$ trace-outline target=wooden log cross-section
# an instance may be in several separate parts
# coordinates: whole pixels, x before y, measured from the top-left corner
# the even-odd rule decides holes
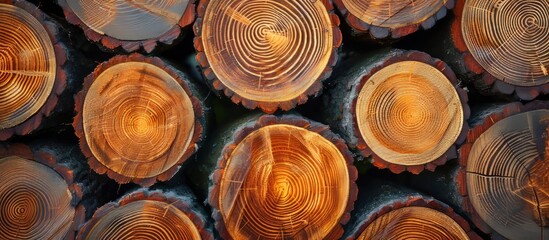
[[[456,147],[464,141],[468,127],[467,122],[470,113],[466,92],[458,86],[456,77],[453,72],[445,63],[426,54],[418,51],[382,50],[365,56],[356,56],[357,63],[348,63],[353,66],[335,79],[336,85],[325,97],[326,118],[332,127],[345,138],[350,147],[357,150],[365,157],[371,156],[372,164],[379,168],[388,168],[395,173],[407,171],[417,174],[425,169],[432,171],[438,166],[444,164],[448,159],[457,158]]]
[[[471,214],[473,222],[482,230],[487,233],[495,231],[499,234],[509,239],[549,239],[549,138],[549,103],[536,101],[525,105],[516,103],[490,108],[483,112],[474,128],[469,132],[466,143],[460,148],[460,170],[458,174],[458,184],[460,193],[464,198],[464,209]]]
[[[183,189],[178,189],[177,191],[140,189],[122,197],[119,201],[107,203],[98,209],[90,220],[83,225],[78,234],[76,240],[117,239],[170,240],[174,239],[183,240],[214,240],[213,235],[207,224],[206,215],[189,192]]]
[[[334,0],[335,4],[349,25],[354,31],[353,33],[357,35],[368,33],[371,38],[376,39],[397,39],[416,32],[419,28],[424,29],[428,29],[434,26],[436,22],[446,16],[448,9],[454,8],[454,0],[352,0]]]
[[[236,1],[214,0],[201,0],[198,6],[198,17],[194,28],[196,37],[194,43],[197,52],[197,60],[203,71],[204,76],[213,89],[221,91],[235,103],[240,103],[245,107],[251,109],[258,107],[269,114],[279,109],[288,110],[306,102],[309,96],[318,94],[322,87],[322,81],[330,76],[332,68],[337,60],[337,49],[341,45],[342,37],[338,27],[339,19],[333,12],[333,6],[329,0],[309,1],[292,1],[288,0],[278,1],[250,0]]]
[[[100,65],[84,80],[84,88],[76,97],[76,115],[73,125],[80,140],[81,149],[88,159],[89,166],[99,174],[106,174],[119,183],[134,182],[146,187],[158,181],[168,181],[179,169],[181,164],[198,149],[198,144],[202,141],[205,122],[205,109],[202,102],[198,99],[199,92],[184,74],[169,66],[158,58],[151,58],[136,54],[126,56],[118,56]]]
[[[5,140],[15,135],[25,135],[37,129],[43,125],[43,120],[52,114],[58,104],[59,96],[65,91],[67,84],[67,72],[69,64],[66,47],[62,42],[58,24],[39,10],[36,6],[24,1],[6,1],[12,3],[0,3],[0,41],[2,45],[0,52],[0,141]]]
[[[108,1],[100,0],[58,0],[58,4],[63,8],[67,21],[78,26],[83,29],[87,38],[95,42],[99,42],[103,46],[108,49],[113,50],[120,47],[126,52],[138,51],[141,47],[145,52],[150,53],[157,47],[158,43],[171,44],[181,36],[182,29],[190,25],[194,22],[196,14],[194,0],[165,0],[147,1],[125,0],[112,0]]]
[[[479,76],[474,85],[490,94],[497,93],[509,95],[515,95],[524,100],[532,100],[540,94],[549,93],[549,36],[548,32],[549,24],[549,0],[499,1],[473,0],[456,0],[455,17],[452,24],[451,34],[455,47],[459,53],[460,60],[464,63],[465,70]]]
[[[356,180],[357,172],[353,165],[353,159],[344,141],[330,131],[328,126],[313,122],[302,117],[291,115],[279,117],[264,115],[246,120],[227,130],[228,135],[221,139],[213,153],[220,153],[217,168],[211,176],[213,184],[210,188],[209,201],[214,210],[212,215],[216,223],[216,228],[223,239],[338,239],[343,233],[342,225],[348,221],[357,193]]]
[[[0,235],[2,239],[73,239],[80,224],[84,221],[85,210],[80,201],[87,187],[74,181],[77,174],[85,174],[85,168],[74,168],[74,163],[68,163],[73,159],[61,159],[57,152],[47,148],[31,149],[27,145],[17,144],[0,144]]]

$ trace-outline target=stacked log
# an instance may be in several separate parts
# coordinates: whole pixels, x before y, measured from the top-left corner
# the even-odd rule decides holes
[[[99,174],[106,174],[119,183],[133,182],[145,186],[150,186],[157,181],[167,181],[178,171],[182,163],[197,150],[204,134],[203,130],[206,119],[203,104],[198,98],[200,93],[184,75],[158,58],[151,58],[136,54],[126,56],[118,56],[98,66],[84,81],[84,88],[76,97],[76,116],[73,124],[76,134],[80,139],[80,146],[91,168]]]
[[[255,115],[244,119],[226,128],[222,137],[216,138],[215,148],[210,151],[212,159],[217,167],[211,177],[211,183],[208,200],[213,209],[213,216],[216,228],[222,239],[290,238],[295,239],[337,239],[343,234],[343,226],[349,219],[357,193],[355,181],[357,174],[351,155],[342,139],[330,131],[327,126],[311,121],[296,115],[289,115],[278,117],[267,115],[259,116]],[[192,177],[194,181],[204,182],[203,179]],[[211,171],[205,170],[206,176]]]
[[[7,3],[0,3],[0,41],[4,46],[0,56],[0,110],[0,141],[4,141],[15,135],[26,135],[48,124],[46,122],[53,113],[59,112],[59,105],[65,104],[71,99],[60,99],[67,87],[67,81],[72,82],[72,79],[68,79],[74,71],[74,65],[70,63],[73,59],[69,58],[68,52],[60,25],[43,13],[33,5],[23,1],[3,1]]]
[[[429,29],[433,27],[437,21],[445,17],[448,10],[454,8],[454,0],[431,0],[411,1],[389,0],[334,0],[335,4],[340,12],[344,17],[347,23],[352,29],[354,35],[364,35],[368,33],[370,38],[375,39],[398,39],[413,33],[420,29]]]
[[[120,1],[58,0],[58,4],[62,7],[67,21],[82,28],[87,38],[92,41],[100,43],[103,47],[109,50],[113,50],[120,49],[126,52],[133,52],[141,49],[148,53],[153,52],[157,47],[159,43],[168,45],[171,44],[181,36],[184,29],[193,23],[195,19],[195,7],[194,0],[172,0],[150,1]]]
[[[460,148],[460,168],[457,178],[460,194],[464,197],[463,208],[470,213],[473,221],[480,229],[487,233],[496,232],[509,239],[547,239],[549,218],[549,197],[547,149],[549,145],[548,132],[549,126],[547,121],[549,114],[549,104],[545,102],[534,102],[524,105],[517,103],[492,107],[482,112],[478,117],[476,126],[469,132],[466,143]]]
[[[116,202],[111,202],[98,209],[90,220],[84,224],[80,230],[76,239],[80,240],[87,239],[167,239],[195,240],[197,239],[210,240],[214,240],[213,235],[207,221],[207,217],[187,188],[181,187],[175,190],[157,190],[139,189],[124,196]]]
[[[322,81],[330,76],[332,69],[337,60],[337,50],[342,41],[338,18],[333,12],[333,6],[329,0],[313,1],[274,1],[252,0],[241,1],[201,0],[198,6],[198,17],[194,27],[195,35],[194,45],[197,52],[197,61],[202,68],[204,77],[213,89],[221,92],[235,103],[240,104],[249,109],[259,108],[265,112],[272,113],[278,109],[289,110],[300,104],[304,104],[310,96],[317,95],[322,88]]]
[[[442,165],[448,160],[456,157],[456,148],[464,141],[468,127],[467,123],[470,113],[466,92],[458,86],[457,79],[453,72],[445,63],[419,51],[382,50],[365,56],[359,56],[358,62],[353,62],[352,67],[335,79],[336,85],[326,97],[325,117],[333,128],[341,134],[352,149],[356,150],[365,157],[371,156],[372,164],[379,168],[387,168],[396,173],[407,171],[418,174],[425,169],[432,171],[438,166]]]

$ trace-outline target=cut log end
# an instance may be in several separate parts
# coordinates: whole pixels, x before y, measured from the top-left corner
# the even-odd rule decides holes
[[[358,240],[377,239],[449,239],[455,240],[469,239],[467,232],[452,218],[444,213],[430,208],[413,206],[393,210],[380,216],[368,225],[358,238]]]
[[[367,145],[372,154],[383,161],[402,166],[412,166],[423,165],[435,161],[446,153],[456,142],[461,133],[465,121],[463,106],[456,88],[444,73],[429,64],[417,61],[400,61],[384,67],[369,77],[360,91],[356,100],[355,114],[359,135]]]
[[[85,80],[85,95],[81,94],[77,97],[77,111],[81,113],[75,121],[76,129],[82,129],[84,145],[91,153],[92,168],[108,169],[109,176],[122,183],[154,178],[182,163],[195,150],[194,145],[199,141],[201,128],[197,119],[202,117],[203,112],[195,107],[197,100],[192,94],[179,76],[155,59],[147,58],[135,54],[128,57],[118,57],[102,65]]]
[[[232,239],[282,238],[307,239],[338,238],[342,233],[340,224],[346,222],[343,217],[351,210],[356,196],[356,186],[353,182],[356,178],[350,170],[349,153],[342,151],[326,137],[314,131],[292,125],[279,123],[261,127],[249,132],[226,156],[222,161],[222,174],[216,181],[213,196],[218,196],[211,205],[218,206],[225,229],[220,229],[221,233],[227,232]]]
[[[73,199],[71,192],[67,183],[62,176],[51,168],[40,163],[15,156],[0,158],[0,235],[4,239],[62,239],[71,229],[75,212],[75,208],[71,203]]]
[[[482,132],[475,131],[479,138],[467,140],[472,144],[470,152],[465,151],[466,164],[465,168],[467,196],[478,216],[494,230],[509,239],[523,238],[534,239],[541,239],[549,234],[548,228],[549,224],[549,178],[548,174],[549,164],[547,149],[549,145],[547,137],[549,122],[549,110],[543,109],[516,114],[498,121],[489,120],[494,125],[484,128]]]
[[[6,4],[0,4],[0,41],[5,46],[0,53],[0,110],[0,130],[15,127],[37,114],[47,101],[55,85],[57,67],[54,46],[44,26],[33,16],[25,10],[15,6]]]
[[[547,34],[549,11],[547,0],[509,1],[510,2],[475,0],[467,1],[457,21],[461,21],[461,33],[468,49],[478,63],[489,73],[500,80],[513,85],[522,86],[536,86],[549,83],[549,35]]]
[[[273,112],[272,106],[286,110],[293,108],[302,96],[313,95],[320,90],[319,83],[335,63],[334,49],[340,46],[340,33],[336,23],[332,23],[332,18],[336,16],[328,12],[323,1],[285,1],[281,2],[256,0],[236,1],[209,0],[203,18],[198,25],[200,34],[198,51],[204,51],[207,62],[202,64],[202,67],[211,69],[215,75],[212,83],[217,81],[221,84],[213,84],[217,90],[224,90],[226,97],[240,96],[232,99],[241,99],[244,106],[250,108],[259,107],[267,112]],[[245,103],[252,100],[255,104]]]

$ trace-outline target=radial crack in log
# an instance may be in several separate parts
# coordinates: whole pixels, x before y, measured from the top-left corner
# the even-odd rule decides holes
[[[88,158],[90,166],[99,173],[106,173],[119,183],[135,182],[145,186],[151,185],[158,180],[166,181],[174,175],[185,160],[196,151],[202,136],[204,120],[204,111],[201,103],[197,98],[191,85],[182,74],[167,66],[159,58],[147,58],[137,54],[121,56],[102,64],[85,79],[84,88],[77,96],[76,110],[79,113],[75,119],[74,125],[81,142],[81,147]]]
[[[317,94],[322,86],[321,81],[328,77],[337,59],[336,49],[341,45],[341,36],[338,17],[332,13],[329,1],[274,1],[252,0],[240,1],[202,0],[200,4],[199,19],[195,25],[195,47],[198,52],[197,59],[204,71],[204,75],[214,89],[221,91],[235,103],[241,103],[247,108],[253,109],[257,107],[270,114],[278,109],[288,110],[305,102],[308,96]]]

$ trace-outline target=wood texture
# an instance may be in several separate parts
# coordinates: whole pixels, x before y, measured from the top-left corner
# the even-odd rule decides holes
[[[147,58],[137,54],[127,56],[120,56],[100,65],[95,71],[86,78],[83,90],[77,96],[76,110],[78,114],[73,124],[80,140],[82,150],[89,159],[90,167],[100,174],[105,174],[120,183],[134,182],[148,187],[158,180],[163,181],[169,180],[179,169],[180,165],[197,150],[203,135],[203,125],[205,124],[204,111],[202,104],[197,98],[185,76],[177,72],[157,58]]]
[[[194,0],[149,0],[145,1],[125,0],[104,1],[98,0],[78,0],[72,1],[62,0],[58,0],[59,5],[63,8],[67,21],[81,27],[88,38],[93,41],[101,43],[106,48],[112,50],[116,49],[120,47],[127,52],[138,51],[141,47],[145,52],[150,53],[157,47],[158,43],[170,44],[175,40],[180,37],[182,29],[190,25],[195,20],[195,7]]]
[[[245,107],[251,109],[258,107],[269,114],[279,109],[288,110],[307,101],[308,96],[317,94],[322,87],[322,81],[328,77],[337,59],[336,51],[341,43],[341,36],[338,17],[333,13],[333,7],[329,1],[269,1],[253,0],[239,1],[201,0],[198,9],[198,19],[195,25],[195,47],[198,53],[197,60],[203,69],[204,76],[215,90],[221,91],[235,103],[240,103]]]
[[[369,36],[374,39],[397,39],[406,36],[415,32],[419,29],[428,29],[434,26],[436,22],[446,16],[447,10],[454,8],[454,0],[412,0],[408,1],[396,0],[368,0],[364,1],[360,0],[334,0],[335,4],[348,23],[357,34],[369,33]]]
[[[512,239],[526,238],[531,239],[547,239],[549,235],[547,231],[548,196],[546,152],[549,106],[546,102],[533,102],[527,105],[523,105],[519,103],[509,104],[485,117],[483,122],[471,130],[468,135],[467,142],[460,150],[460,174],[458,178],[460,193],[465,197],[464,206],[472,215],[474,222],[485,232],[495,231],[507,238]]]
[[[26,145],[18,144],[0,144],[0,236],[4,239],[58,239],[73,238],[77,228],[84,218],[85,211],[82,205],[78,205],[83,195],[81,185],[73,181],[74,171],[66,165],[59,163],[58,157],[45,150],[33,151]]]
[[[213,215],[216,222],[216,227],[223,239],[255,239],[260,238],[271,239],[282,238],[305,239],[335,239],[342,235],[341,224],[347,223],[357,192],[355,182],[357,174],[352,162],[352,158],[343,141],[336,135],[330,132],[326,126],[292,115],[280,117],[265,115],[240,127],[234,134],[234,139],[224,146],[222,155],[212,176],[213,185],[210,192],[209,201],[214,209]]]
[[[202,212],[194,210],[197,206],[193,204],[192,196],[186,195],[181,195],[171,191],[139,189],[124,196],[116,202],[112,202],[105,205],[98,209],[90,220],[83,225],[76,239],[118,239],[122,238],[129,239],[151,239],[213,240],[213,236],[211,232],[205,228],[206,224],[206,219]]]
[[[458,86],[456,77],[450,68],[443,62],[424,53],[416,51],[385,50],[372,55],[359,56],[355,67],[335,80],[337,85],[326,98],[327,117],[331,125],[345,137],[351,148],[358,150],[365,157],[371,156],[372,164],[379,168],[388,168],[395,173],[407,171],[417,174],[425,169],[433,171],[438,166],[443,164],[449,159],[456,156],[456,146],[463,142],[468,128],[467,121],[470,114],[465,91]]]
[[[6,45],[0,56],[0,107],[4,110],[0,111],[0,140],[5,140],[15,135],[26,135],[40,127],[43,119],[53,113],[59,98],[66,88],[67,78],[66,69],[68,65],[66,47],[62,42],[58,30],[59,26],[32,4],[22,1],[14,1],[13,4],[0,3],[0,41]]]

